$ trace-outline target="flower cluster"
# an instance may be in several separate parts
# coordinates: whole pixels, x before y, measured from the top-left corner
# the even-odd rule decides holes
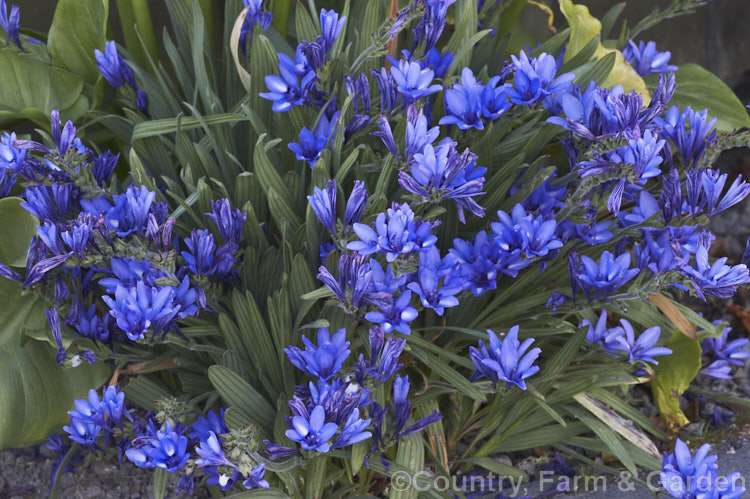
[[[172,96],[161,82],[148,85],[154,115],[162,112],[157,99],[195,92],[192,124],[130,146],[133,158],[146,148],[141,166],[132,161],[134,183],[117,171],[119,155],[88,146],[53,112],[49,140],[37,143],[6,132],[0,139],[0,197],[18,196],[18,204],[39,222],[24,264],[3,262],[0,274],[43,303],[58,362],[68,367],[105,360],[118,366],[114,377],[137,374],[155,390],[181,392],[179,398],[159,398],[156,413],[131,417],[116,386],[77,402],[65,429],[71,441],[96,454],[113,449],[136,465],[180,475],[180,490],[191,491],[197,479],[221,489],[268,489],[282,482],[290,492],[304,481],[294,468],[305,468],[308,491],[317,485],[310,475],[323,469],[321,484],[344,472],[337,461],[345,456],[351,490],[335,486],[319,493],[375,493],[355,470],[377,456],[385,469],[416,432],[454,432],[438,460],[451,459],[468,434],[477,435],[464,454],[493,452],[489,432],[517,440],[521,425],[506,408],[531,396],[550,401],[523,411],[565,423],[573,414],[557,407],[580,381],[589,362],[614,364],[637,375],[672,353],[648,313],[610,319],[607,310],[621,310],[658,292],[727,298],[750,281],[750,249],[740,265],[708,257],[714,236],[705,229],[709,219],[750,195],[750,184],[710,167],[719,150],[742,139],[718,132],[708,112],[672,104],[677,85],[667,52],[631,40],[622,52],[638,75],[659,73],[653,95],[596,84],[608,59],[588,62],[553,43],[492,60],[470,49],[497,45],[487,30],[461,41],[463,25],[496,26],[501,2],[477,2],[457,13],[451,53],[439,42],[455,0],[414,0],[374,32],[359,33],[356,17],[376,4],[351,5],[351,18],[325,8],[309,18],[300,4],[294,18],[298,40],[274,30],[261,0],[246,0],[230,38],[241,45],[230,70],[250,61],[254,83],[209,71],[202,80],[212,90],[194,86],[198,46],[176,71],[180,89]],[[714,462],[703,449],[693,458],[682,443],[664,461],[662,481],[683,497],[697,495],[696,480],[708,480],[718,496],[732,497],[718,485]],[[143,112],[122,114],[133,120],[147,119],[146,74],[120,56],[113,41],[93,56],[104,79]],[[721,336],[704,341],[703,350],[711,356],[703,374],[723,378],[749,357],[746,340],[730,339],[727,327]],[[7,20],[0,0],[0,24],[17,44],[17,8]],[[575,323],[587,333],[588,349],[567,340]],[[563,372],[546,373],[545,360],[563,358]],[[62,453],[66,444],[56,440],[49,446]],[[561,345],[576,349],[556,358]],[[175,162],[155,172],[154,162]],[[258,143],[245,148],[248,131]],[[281,44],[268,52],[268,39]]]
[[[390,442],[420,430],[442,417],[435,413],[407,426],[411,412],[411,404],[407,397],[410,385],[407,377],[396,376],[393,382],[392,431],[388,431],[384,418],[389,412],[389,407],[376,402],[371,396],[372,390],[391,379],[402,364],[398,363],[398,358],[405,346],[405,340],[392,337],[385,339],[384,328],[374,326],[369,331],[370,351],[369,360],[360,354],[359,360],[353,366],[353,375],[343,377],[341,372],[350,353],[346,339],[346,329],[341,329],[331,336],[327,328],[318,329],[317,345],[303,336],[305,351],[291,345],[285,351],[291,363],[300,370],[318,379],[306,385],[298,386],[293,398],[288,402],[293,416],[286,418],[289,428],[286,432],[286,437],[299,444],[302,450],[323,453],[370,439],[373,441],[371,452],[382,452]],[[265,441],[270,459],[299,454],[297,450]],[[360,415],[369,411],[370,418],[365,419]]]
[[[513,326],[505,336],[503,340],[499,339],[493,331],[488,330],[489,340],[489,349],[483,342],[479,341],[479,348],[470,347],[470,357],[477,369],[472,376],[472,380],[484,377],[490,379],[495,386],[498,381],[505,381],[508,389],[512,384],[526,391],[525,379],[540,371],[539,366],[533,365],[541,352],[540,348],[529,349],[535,340],[531,337],[520,344],[518,337],[519,326]]]
[[[39,220],[37,235],[32,239],[27,255],[25,277],[1,263],[2,275],[44,296],[52,306],[47,315],[53,338],[58,344],[58,362],[63,363],[67,356],[62,340],[62,327],[69,327],[80,337],[111,345],[116,341],[128,342],[179,331],[178,322],[206,307],[208,298],[233,282],[245,215],[230,206],[226,198],[215,202],[209,217],[215,221],[225,244],[217,245],[212,234],[205,230],[196,230],[185,241],[186,251],[181,252],[182,260],[178,259],[180,241],[172,235],[176,219],[169,216],[166,203],[157,199],[157,194],[144,186],[129,185],[121,194],[111,194],[117,185],[112,176],[119,157],[109,152],[96,154],[81,143],[71,122],[62,127],[56,110],[52,115],[52,137],[57,148],[52,150],[36,142],[15,140],[14,134],[3,138],[3,175],[13,185],[19,180],[23,187],[21,206]],[[82,358],[93,362],[96,358],[90,350],[80,350],[71,361],[74,365]]]
[[[588,327],[586,338],[590,344],[602,346],[604,350],[610,353],[620,353],[627,357],[628,361],[632,363],[637,362],[659,364],[653,357],[668,355],[673,351],[667,348],[655,346],[659,339],[660,333],[660,328],[655,326],[644,330],[636,339],[633,327],[627,319],[621,319],[619,326],[607,328],[607,311],[603,308],[595,325],[587,319],[583,320],[580,327]]]
[[[717,455],[708,455],[710,448],[710,444],[703,444],[693,456],[686,443],[677,438],[674,452],[670,454],[665,452],[662,462],[660,477],[661,484],[671,497],[682,499],[688,499],[706,497],[713,497],[725,499],[732,499],[741,497],[745,490],[742,484],[742,476],[738,471],[723,477],[718,476]]]
[[[729,340],[729,336],[732,330],[730,326],[723,326],[721,336],[713,338],[709,338],[702,342],[702,349],[704,354],[711,354],[711,358],[707,366],[702,369],[701,373],[716,379],[732,379],[731,375],[732,365],[737,366],[744,366],[746,360],[750,358],[750,350],[745,349],[750,343],[750,339],[744,338],[738,338],[733,340]],[[722,321],[715,321],[713,325],[720,325]]]

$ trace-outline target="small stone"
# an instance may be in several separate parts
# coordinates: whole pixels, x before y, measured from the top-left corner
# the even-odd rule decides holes
[[[537,471],[536,459],[532,458],[527,458],[522,461],[517,465],[517,469],[526,473],[530,477],[535,476]]]

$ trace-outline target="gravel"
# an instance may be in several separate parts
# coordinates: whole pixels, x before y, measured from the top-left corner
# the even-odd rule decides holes
[[[120,466],[115,462],[91,461],[88,466],[84,465],[74,472],[62,474],[59,497],[66,499],[102,499],[106,498],[129,499],[138,499],[153,498],[153,470],[140,469],[127,462]],[[42,455],[37,446],[28,448],[6,449],[0,453],[0,498],[46,497],[49,491],[52,468],[54,460]],[[180,497],[176,492],[178,477],[171,476],[165,498]],[[207,492],[197,489],[192,498],[210,498]]]

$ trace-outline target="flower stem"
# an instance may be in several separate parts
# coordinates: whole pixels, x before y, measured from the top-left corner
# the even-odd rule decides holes
[[[60,480],[62,476],[67,465],[77,451],[80,446],[80,443],[73,443],[73,444],[63,458],[58,467],[54,475],[52,485],[49,496],[50,499],[57,499],[59,492]]]

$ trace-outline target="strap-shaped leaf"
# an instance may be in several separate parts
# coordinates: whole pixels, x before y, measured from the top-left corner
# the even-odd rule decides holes
[[[424,467],[424,447],[422,437],[417,433],[413,433],[400,439],[398,445],[397,453],[395,462],[413,474],[422,471]],[[409,487],[397,486],[391,486],[390,499],[417,499],[419,490],[413,483]]]
[[[215,365],[210,367],[208,373],[210,381],[220,394],[227,405],[237,408],[249,416],[251,420],[259,426],[266,435],[271,435],[276,412],[273,406],[251,385],[231,370],[222,366]]]
[[[459,392],[475,400],[485,402],[486,398],[485,394],[443,360],[426,352],[420,348],[414,347],[412,349],[413,355],[430,368],[438,376],[458,389]]]

